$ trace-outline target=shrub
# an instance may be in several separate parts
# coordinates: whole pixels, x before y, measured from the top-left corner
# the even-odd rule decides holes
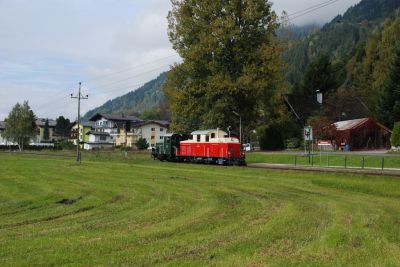
[[[391,143],[393,147],[399,147],[400,145],[400,122],[396,122],[394,125],[394,126],[391,138]]]
[[[149,145],[145,138],[139,138],[137,142],[136,141],[136,145],[138,149],[139,150],[144,150],[148,148],[149,146]]]

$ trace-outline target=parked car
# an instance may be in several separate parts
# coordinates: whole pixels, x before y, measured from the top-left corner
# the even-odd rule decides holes
[[[251,143],[247,143],[242,145],[243,150],[247,152],[249,151],[253,151],[254,149],[253,145]]]

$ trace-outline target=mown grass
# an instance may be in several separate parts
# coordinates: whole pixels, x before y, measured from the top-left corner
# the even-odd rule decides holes
[[[396,168],[400,169],[400,156],[382,156],[368,155],[366,156],[354,154],[350,154],[346,155],[342,154],[321,154],[315,153],[310,159],[307,155],[303,155],[300,153],[291,154],[285,153],[275,153],[255,152],[245,154],[247,163],[262,163],[300,165],[310,165],[326,167],[326,166],[335,167],[369,168],[382,168],[382,163],[384,168]]]
[[[149,160],[147,155],[137,154],[128,159],[119,154],[95,155],[86,155],[80,167],[70,158],[0,154],[0,266],[64,265],[101,266],[127,265],[142,266],[204,266],[208,265],[221,266],[400,266],[400,179],[357,175],[286,172],[244,168],[165,163]]]

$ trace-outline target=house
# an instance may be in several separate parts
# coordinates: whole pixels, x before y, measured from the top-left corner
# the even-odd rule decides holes
[[[72,125],[70,133],[70,141],[75,145],[77,144],[78,132],[79,132],[79,138],[80,142],[81,142],[85,143],[89,141],[89,137],[88,133],[91,131],[95,124],[94,122],[90,121],[83,121],[85,122],[80,122],[79,127],[79,131],[78,130],[78,123],[76,122]]]
[[[87,150],[110,148],[114,147],[114,143],[110,133],[106,132],[92,130],[86,133],[88,141],[84,143],[84,149]]]
[[[136,138],[135,143],[140,138],[144,138],[147,142],[151,148],[156,146],[156,143],[162,141],[165,134],[168,133],[169,125],[169,121],[148,120],[147,121],[143,121],[139,122],[136,123],[131,126],[131,132],[135,134]]]
[[[372,118],[363,118],[357,119],[344,121],[340,121],[333,124],[332,135],[337,146],[341,148],[346,145],[349,145],[350,150],[375,149],[379,149],[390,148],[390,139],[392,131]]]
[[[55,133],[56,121],[51,119],[48,119],[40,118],[35,121],[36,127],[36,134],[31,140],[30,145],[37,146],[52,146],[54,141],[60,140],[59,139],[59,138]],[[45,139],[44,136],[46,120],[48,120],[49,139]]]
[[[88,121],[94,123],[93,130],[88,136],[92,145],[86,146],[89,150],[89,147],[99,147],[100,145],[104,145],[105,140],[101,140],[99,135],[95,136],[98,132],[107,133],[110,135],[105,139],[109,142],[116,146],[131,146],[136,142],[136,138],[131,131],[131,125],[141,121],[140,119],[134,116],[127,116],[123,114],[119,114],[115,115],[111,114],[96,114]],[[97,146],[92,142],[98,142],[96,141],[103,143]],[[102,139],[106,137],[103,135]]]
[[[116,115],[108,114],[96,114],[89,120],[94,123],[93,128],[95,132],[103,132],[109,134],[109,139],[115,146],[128,147],[134,148],[138,139],[143,137],[149,143],[150,147],[155,147],[156,142],[162,141],[162,136],[168,132],[169,122],[165,121],[150,120],[144,121],[134,116],[127,116],[123,114]],[[92,140],[100,140],[93,137]]]
[[[11,142],[10,142],[6,139],[4,137],[5,126],[6,126],[4,121],[0,121],[0,146],[12,145],[11,144],[13,143]]]

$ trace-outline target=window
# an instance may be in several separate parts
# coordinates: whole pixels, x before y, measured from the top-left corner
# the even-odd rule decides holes
[[[106,141],[106,136],[100,136],[100,140],[102,141]]]
[[[211,137],[212,139],[215,138],[215,133],[211,133]]]
[[[158,139],[163,140],[163,136],[159,136],[161,137]]]
[[[160,128],[160,132],[163,132],[164,130],[164,128]]]
[[[200,142],[200,137],[202,136],[198,135],[197,136],[197,142]]]
[[[208,136],[210,135],[206,135],[206,142],[209,142],[210,137]]]
[[[155,131],[155,128],[151,128],[151,131]]]
[[[155,136],[151,136],[151,140],[155,140]]]

